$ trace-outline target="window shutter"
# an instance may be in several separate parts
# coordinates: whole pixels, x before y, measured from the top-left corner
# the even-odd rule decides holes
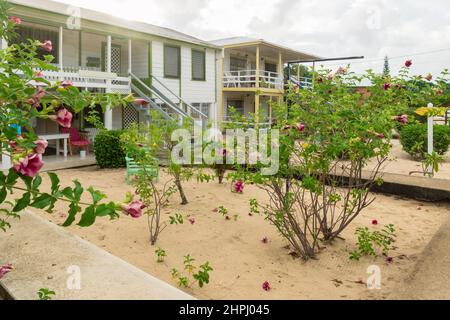
[[[166,77],[179,78],[180,76],[180,48],[176,47],[169,46],[165,46],[164,53],[164,73]]]
[[[192,76],[193,80],[205,80],[205,52],[202,51],[192,50]]]

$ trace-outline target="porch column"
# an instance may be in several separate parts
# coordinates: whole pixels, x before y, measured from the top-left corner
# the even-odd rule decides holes
[[[59,69],[62,70],[63,68],[63,28],[61,25],[59,28],[59,33],[58,50],[58,55]]]
[[[128,41],[128,74],[129,76],[132,72],[132,42],[130,38]]]
[[[221,52],[219,60],[219,65],[220,63],[219,70],[219,102],[218,100],[219,106],[219,115],[218,124],[220,127],[223,121],[224,107],[223,100],[224,96],[223,91],[223,87],[224,67],[224,63],[225,49],[222,49]]]
[[[106,67],[106,72],[111,73],[111,65],[112,61],[111,60],[112,56],[111,52],[112,44],[112,38],[109,34],[107,37]],[[104,116],[104,125],[107,130],[112,130],[113,128],[112,121],[113,117],[112,112],[112,108],[109,104],[106,108]],[[109,93],[111,92],[111,80],[108,76],[107,83],[107,87],[106,92]]]
[[[255,128],[259,127],[260,117],[259,118],[260,110],[260,96],[258,93],[256,94],[255,95]]]
[[[11,158],[9,154],[4,151],[6,153],[2,153],[1,161],[2,161],[0,169],[5,169],[3,170],[10,169],[12,167]]]
[[[284,81],[283,82],[284,74],[284,67],[283,63],[282,54],[283,53],[279,52],[278,57],[278,81],[280,82],[279,86],[281,86],[277,89],[283,89],[283,85]]]
[[[259,44],[256,48],[256,78],[255,76],[256,82],[256,88],[259,88],[260,86],[260,49]]]
[[[8,45],[6,40],[2,38],[1,40],[0,38],[0,49],[5,49],[9,46]]]

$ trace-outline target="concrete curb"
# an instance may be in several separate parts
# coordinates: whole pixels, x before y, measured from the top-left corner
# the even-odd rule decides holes
[[[122,260],[88,242],[49,222],[29,211],[21,213],[21,219],[13,222],[12,227],[8,232],[0,234],[0,263],[11,263],[15,269],[0,279],[0,285],[3,289],[0,294],[4,299],[29,300],[38,300],[37,291],[41,288],[48,288],[56,292],[55,300],[193,300],[193,297]],[[75,284],[79,270],[81,289],[69,289],[67,284]]]

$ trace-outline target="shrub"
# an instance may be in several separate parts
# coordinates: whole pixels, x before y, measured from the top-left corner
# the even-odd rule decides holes
[[[417,159],[423,159],[425,154],[427,153],[427,124],[412,124],[406,126],[401,130],[401,134],[400,141],[403,147],[404,151],[411,155],[413,157]],[[450,126],[442,126],[438,125],[434,127],[434,149],[436,153],[440,155],[444,155],[449,149],[450,145]]]
[[[120,168],[126,166],[125,158],[125,154],[122,148],[120,137],[123,132],[119,130],[111,131],[103,131],[98,134],[95,139],[94,144],[94,152],[96,160],[98,164],[101,168]]]

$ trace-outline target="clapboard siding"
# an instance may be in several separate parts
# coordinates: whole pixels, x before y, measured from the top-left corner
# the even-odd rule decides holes
[[[205,81],[198,81],[192,80],[192,47],[182,47],[181,55],[182,57],[182,98],[191,103],[215,103],[215,57],[214,50],[208,49],[205,50],[205,64],[206,68],[205,73]]]

